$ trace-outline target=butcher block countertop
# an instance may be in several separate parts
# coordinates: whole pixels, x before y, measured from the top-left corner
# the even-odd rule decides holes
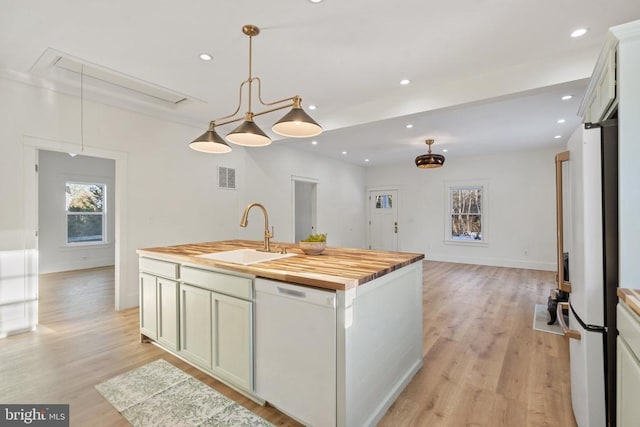
[[[640,316],[640,290],[635,289],[617,288],[617,294],[620,299],[626,303],[628,307],[634,311],[636,315]]]
[[[287,248],[287,252],[298,254],[296,256],[250,265],[242,265],[197,257],[197,255],[247,248],[258,249],[263,247],[263,241],[229,240],[224,241],[188,244],[172,246],[141,249],[137,250],[138,255],[210,268],[216,268],[248,274],[255,276],[332,290],[347,290],[364,284],[424,258],[424,254],[332,247],[328,246],[321,255],[312,256],[304,254],[296,244],[271,242],[271,248]]]

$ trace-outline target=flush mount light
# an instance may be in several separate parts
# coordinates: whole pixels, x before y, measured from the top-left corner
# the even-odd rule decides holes
[[[409,79],[404,79],[400,81],[400,84],[403,85],[407,85],[411,82],[410,81]]]
[[[291,107],[290,111],[272,126],[272,131],[282,136],[299,138],[319,135],[322,131],[322,127],[309,116],[301,107],[301,98],[297,95],[272,102],[265,102],[261,96],[261,81],[259,77],[252,75],[252,39],[260,33],[259,28],[253,25],[246,25],[242,27],[242,32],[249,37],[249,77],[240,84],[239,99],[237,108],[232,114],[215,119],[210,122],[208,131],[189,144],[192,149],[199,151],[211,153],[223,153],[231,151],[231,147],[214,131],[216,127],[241,121],[243,122],[226,136],[227,140],[238,145],[253,147],[264,146],[270,144],[271,140],[259,127],[254,121],[254,117]],[[252,111],[252,89],[255,82],[257,86],[258,99],[261,105],[267,107],[265,111],[256,112]],[[242,93],[246,85],[248,93],[248,110],[243,115],[239,114],[242,104]]]
[[[406,128],[409,129],[413,128],[413,125],[412,124],[408,124],[407,123]]]
[[[205,53],[201,53],[199,56],[200,59],[204,61],[208,61],[212,60],[212,56],[209,54]]]
[[[312,141],[311,142],[312,145],[316,145],[319,143],[315,140],[314,140]]]
[[[444,153],[448,152],[448,149],[444,149],[442,150]]]
[[[559,124],[565,123],[567,121],[564,119],[558,119],[557,122]]]
[[[366,159],[363,161],[368,162],[369,162],[369,159]]]
[[[565,95],[564,97],[563,95],[561,99],[567,101],[565,100],[569,100],[573,98],[573,95]]]
[[[554,139],[559,139],[563,136],[559,135],[556,135],[555,134]]]
[[[309,105],[308,109],[309,108],[311,110],[315,110],[317,108],[316,105]]]
[[[345,155],[347,154],[347,151],[342,151],[342,154]]]
[[[315,4],[320,3],[324,0],[309,0],[310,2]]]
[[[571,37],[573,38],[577,38],[582,36],[586,34],[588,30],[585,28],[580,28],[575,30],[571,33]]]
[[[433,154],[431,150],[431,146],[435,141],[432,139],[428,139],[425,141],[428,146],[428,153],[417,157],[416,156],[415,163],[418,168],[437,168],[442,167],[445,161],[445,156],[438,154]]]

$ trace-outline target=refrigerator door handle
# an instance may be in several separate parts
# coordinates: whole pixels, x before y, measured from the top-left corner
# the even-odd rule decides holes
[[[559,324],[561,327],[565,337],[572,339],[580,340],[581,338],[580,332],[570,329],[566,324],[564,320],[563,309],[569,309],[569,302],[559,302],[557,305],[557,317]]]

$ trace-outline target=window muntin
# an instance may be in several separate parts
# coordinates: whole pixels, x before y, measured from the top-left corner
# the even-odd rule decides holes
[[[71,245],[84,244],[101,244],[106,243],[106,185],[102,183],[94,183],[66,182],[66,200],[65,207],[67,219],[67,225],[66,242]]]

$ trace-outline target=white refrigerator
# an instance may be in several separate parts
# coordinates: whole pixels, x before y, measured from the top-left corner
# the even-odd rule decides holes
[[[610,339],[615,343],[615,313],[617,278],[617,161],[612,165],[613,150],[617,158],[617,127],[611,127],[616,122],[607,122],[602,128],[578,129],[569,140],[568,146],[570,153],[568,173],[569,183],[565,220],[569,229],[569,237],[566,248],[569,253],[569,280],[572,288],[569,298],[569,328],[579,332],[580,339],[570,339],[571,394],[574,414],[579,427],[602,427],[615,425],[615,347],[610,348]],[[615,131],[615,142],[610,138]],[[615,255],[610,249],[615,246]],[[616,183],[611,182],[614,175]]]

